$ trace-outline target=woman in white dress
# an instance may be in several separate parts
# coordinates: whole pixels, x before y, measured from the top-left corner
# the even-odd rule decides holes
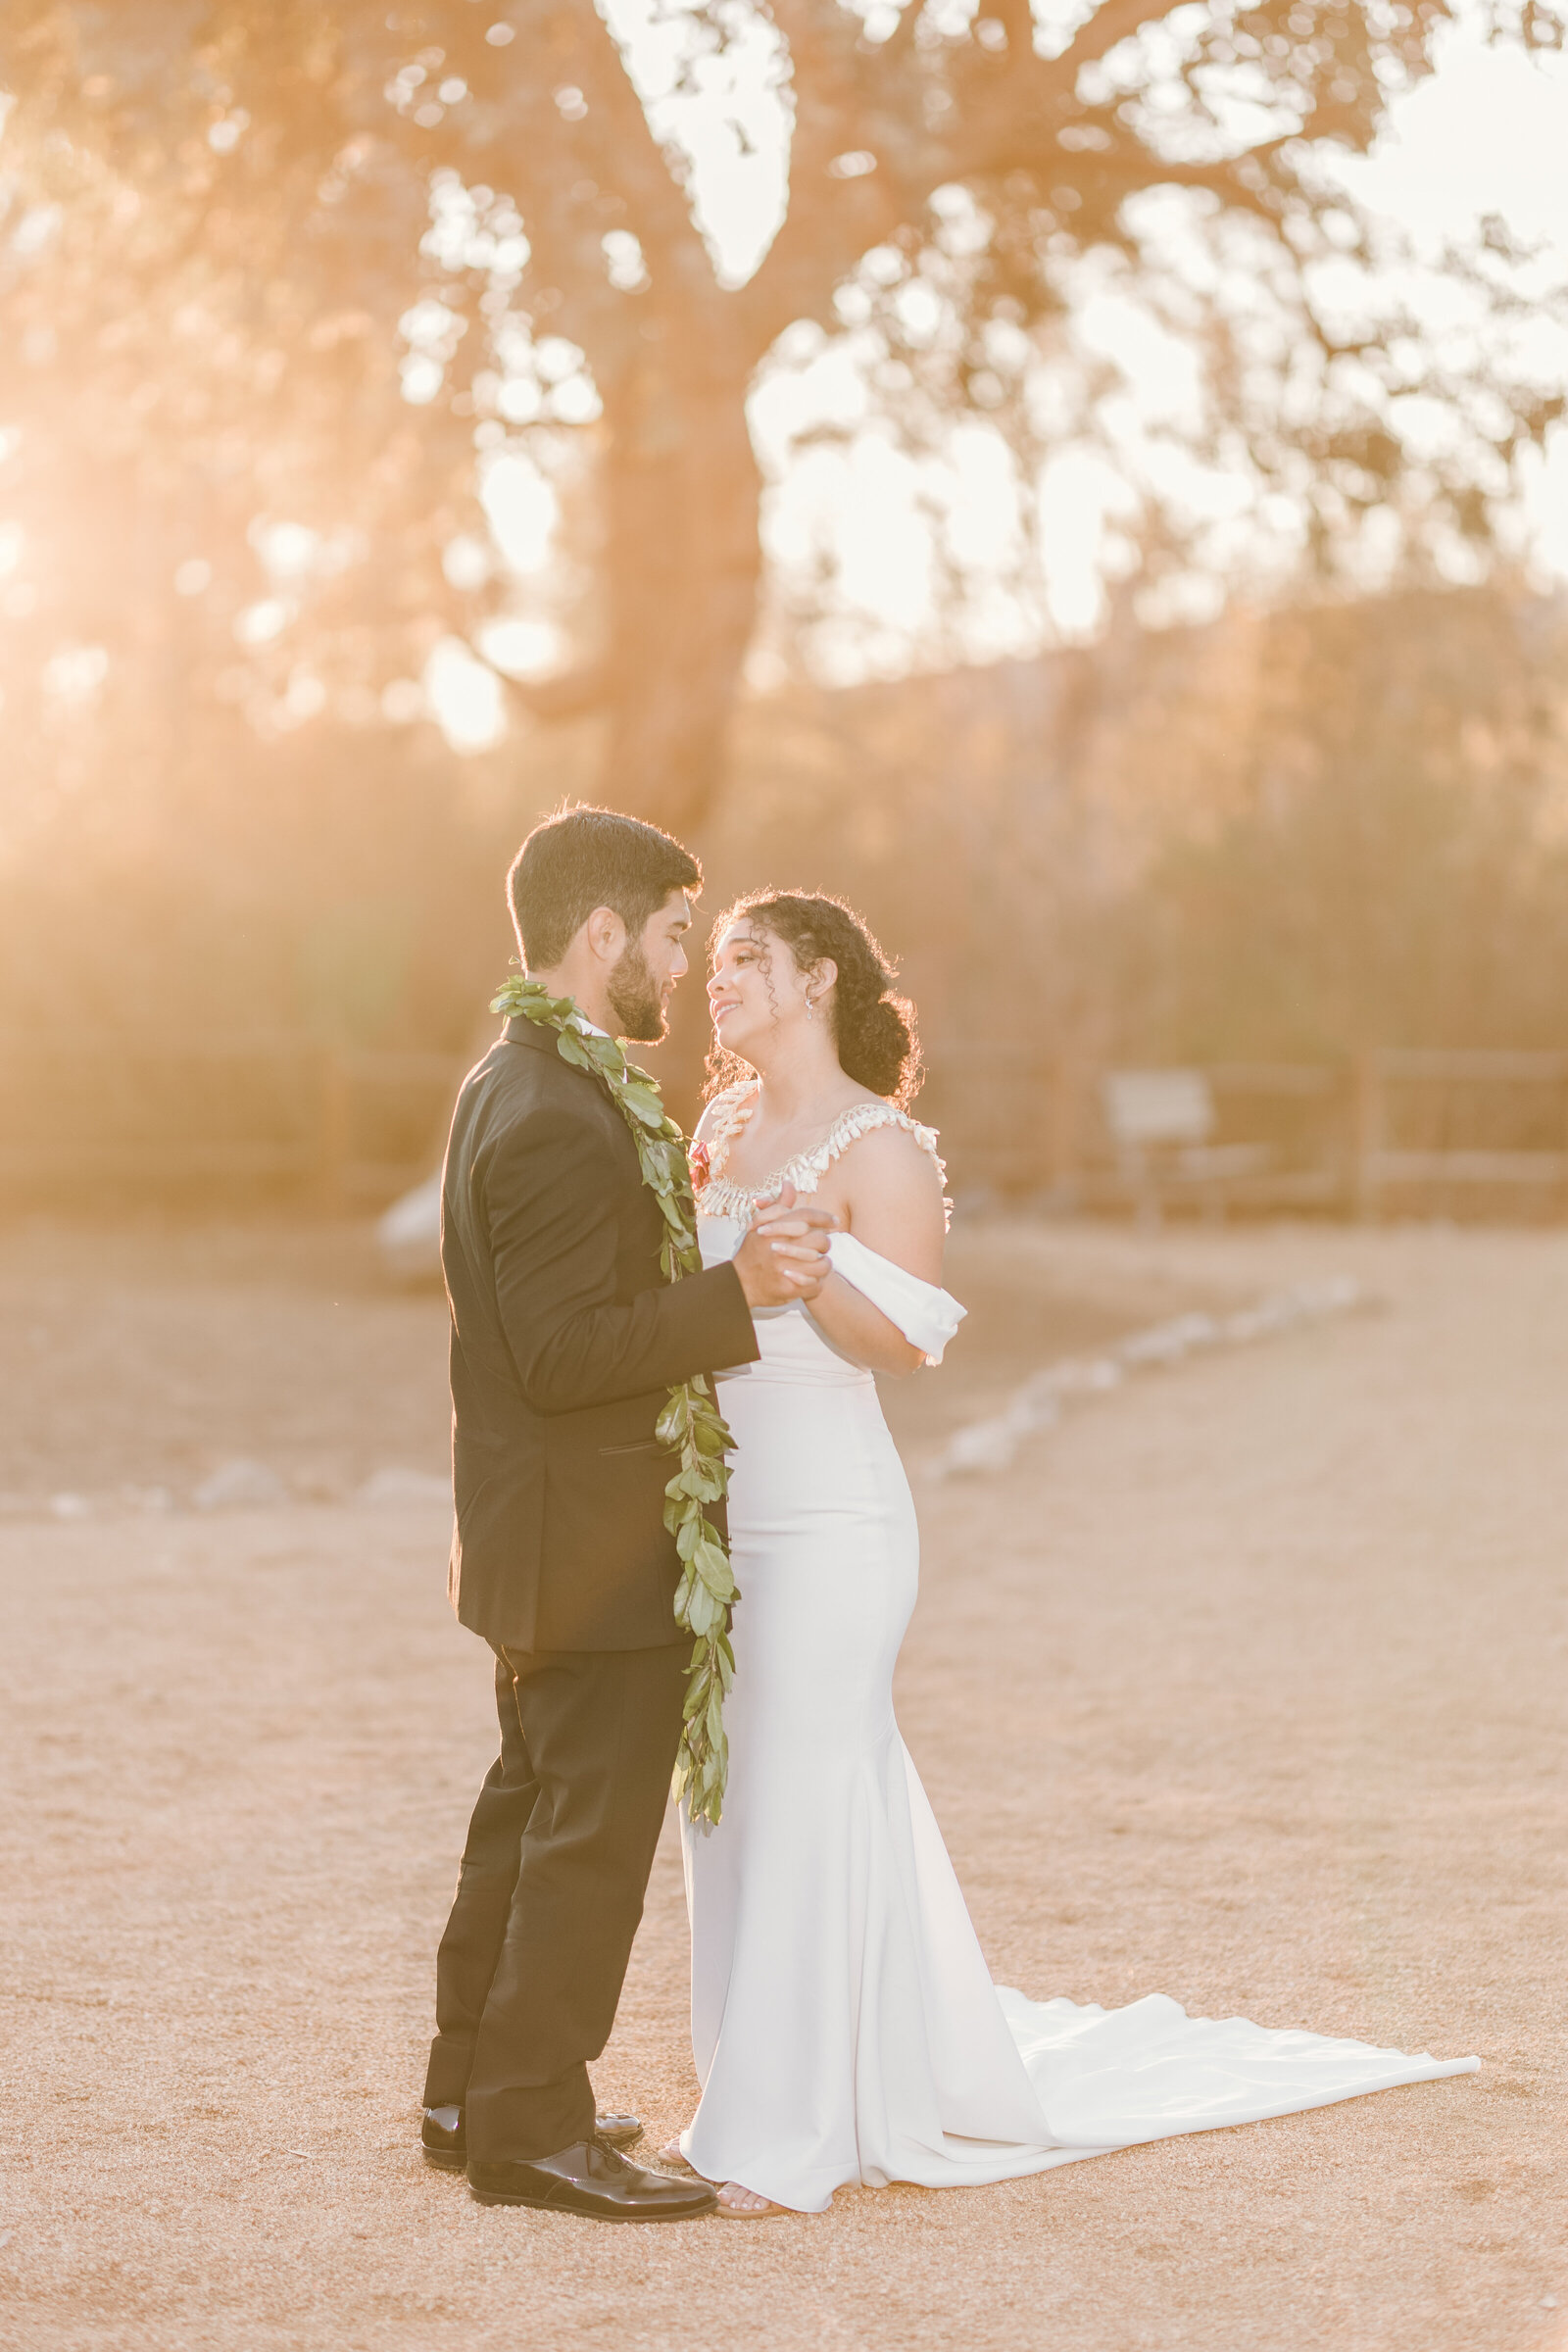
[[[1039,2004],[992,1984],[943,1842],[892,1712],[892,1674],[916,1593],[918,1539],[911,1494],[879,1406],[873,1375],[936,1363],[965,1311],[940,1288],[946,1216],[936,1140],[906,1108],[916,1064],[911,1008],[892,994],[892,973],[860,920],[835,900],[774,892],[743,901],[719,923],[710,989],[718,1078],[693,1152],[701,1247],[710,1264],[731,1253],[760,1206],[808,1192],[837,1214],[832,1276],[815,1302],[759,1316],[760,1360],[719,1380],[718,1400],[736,1438],[728,1517],[737,1584],[728,1789],[717,1829],[682,1828],[692,1936],[692,2034],[702,2097],[694,2121],[666,2152],[720,2185],[719,2211],[732,2219],[824,2210],[842,2184],[985,2184],[1142,2141],[1306,2109],[1378,2088],[1476,2069],[1476,2057],[1440,2061],[1309,2034],[1195,2018],[1159,1994],[1113,2013],[1057,1999]]]

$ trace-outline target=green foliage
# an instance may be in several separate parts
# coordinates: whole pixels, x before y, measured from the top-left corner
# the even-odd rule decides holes
[[[664,1525],[673,1534],[682,1570],[674,1601],[675,1622],[694,1637],[674,1789],[693,1822],[719,1822],[727,1772],[727,1748],[721,1705],[734,1676],[729,1632],[737,1591],[726,1546],[704,1507],[723,1499],[729,1482],[725,1456],[734,1445],[706,1375],[673,1387],[656,1425],[658,1439],[680,1462],[665,1488]],[[644,1072],[629,1063],[616,1041],[587,1032],[572,999],[553,999],[539,983],[518,976],[508,981],[493,1000],[491,1011],[527,1019],[556,1033],[561,1058],[600,1079],[633,1135],[644,1184],[655,1194],[665,1220],[660,1262],[666,1282],[702,1270],[691,1183],[681,1133],[664,1111],[657,1084]]]

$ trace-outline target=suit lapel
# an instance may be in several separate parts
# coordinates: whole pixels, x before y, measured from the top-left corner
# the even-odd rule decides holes
[[[564,1060],[557,1051],[557,1032],[519,1016],[510,1016],[504,1024],[503,1040],[545,1054],[562,1070],[588,1083],[608,1120],[611,1136],[624,1161],[628,1189],[637,1201],[646,1201],[654,1210],[654,1224],[660,1236],[662,1232],[662,1221],[652,1194],[644,1187],[636,1148],[625,1121],[609,1089],[593,1071]]]

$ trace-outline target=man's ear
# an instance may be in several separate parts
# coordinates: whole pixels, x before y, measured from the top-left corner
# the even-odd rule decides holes
[[[584,927],[590,951],[598,960],[612,965],[619,961],[626,945],[626,930],[623,917],[612,907],[600,906],[591,912]]]

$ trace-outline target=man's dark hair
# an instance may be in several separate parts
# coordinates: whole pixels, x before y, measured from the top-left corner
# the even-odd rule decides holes
[[[610,809],[578,806],[544,820],[525,840],[508,874],[508,892],[514,925],[527,968],[535,971],[555,966],[594,908],[606,906],[621,916],[632,943],[672,892],[701,890],[703,869],[691,854],[659,828]]]

